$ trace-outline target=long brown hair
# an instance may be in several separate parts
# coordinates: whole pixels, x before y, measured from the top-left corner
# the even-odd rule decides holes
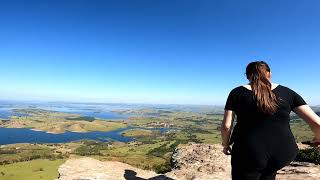
[[[248,64],[246,68],[246,74],[247,78],[251,80],[251,85],[253,93],[254,99],[256,100],[257,106],[261,111],[265,113],[270,115],[275,113],[279,107],[279,100],[276,96],[272,91],[271,86],[271,82],[267,79],[267,74],[270,73],[270,68],[268,64],[266,62],[262,61],[256,61]]]

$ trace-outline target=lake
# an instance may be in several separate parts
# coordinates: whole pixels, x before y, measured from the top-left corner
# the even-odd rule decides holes
[[[69,103],[49,103],[41,102],[43,103],[21,102],[9,102],[11,103],[0,102],[0,118],[3,119],[9,119],[12,115],[19,116],[27,116],[24,114],[20,114],[13,111],[13,109],[25,109],[32,108],[56,111],[73,114],[77,114],[83,116],[88,116],[97,118],[101,119],[114,120],[112,121],[124,120],[128,118],[130,116],[112,112],[113,110],[127,108],[125,105],[120,105],[116,104],[116,105],[101,104]]]
[[[135,129],[140,127],[129,127],[107,132],[70,132],[68,131],[64,133],[58,134],[54,134],[48,133],[41,131],[35,131],[30,129],[24,128],[0,128],[0,145],[8,144],[21,143],[63,143],[85,139],[96,140],[105,142],[110,141],[130,142],[134,140],[134,138],[121,136],[121,133],[129,129]],[[167,128],[153,128],[150,130],[160,130],[162,133],[170,129]]]
[[[17,112],[13,112],[13,110],[9,108],[0,108],[0,119],[9,119],[11,115],[12,116],[29,116],[28,114],[18,113]]]
[[[8,119],[12,114],[13,113],[9,110],[4,108],[0,108],[0,118],[3,119]]]

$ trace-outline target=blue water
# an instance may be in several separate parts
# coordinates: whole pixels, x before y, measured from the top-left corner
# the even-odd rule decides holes
[[[9,119],[11,115],[12,116],[30,116],[27,114],[20,113],[14,112],[13,111],[13,110],[9,108],[0,108],[0,118],[3,119]]]
[[[121,120],[125,120],[130,116],[126,115],[119,114],[109,111],[111,110],[105,110],[85,109],[80,109],[69,107],[47,107],[37,106],[32,108],[46,109],[45,110],[57,111],[67,113],[75,114],[83,116],[88,116],[97,118],[102,119],[117,121]],[[12,117],[13,115],[17,116],[29,116],[26,114],[18,113],[13,111],[14,108],[1,108],[0,106],[0,118],[3,119],[9,119],[11,115]]]
[[[8,119],[9,117],[10,115],[11,117],[12,112],[6,109],[0,108],[0,118],[3,119]]]
[[[126,115],[122,115],[108,111],[99,111],[81,110],[76,109],[74,110],[69,110],[59,111],[62,112],[76,114],[83,116],[88,116],[97,118],[101,119],[114,120],[112,121],[124,120],[128,118],[128,116]],[[49,109],[52,110],[54,109]]]
[[[30,129],[24,128],[0,128],[0,145],[6,144],[23,143],[63,143],[85,139],[96,140],[105,142],[113,140],[113,141],[128,142],[133,141],[135,138],[125,137],[120,134],[126,130],[135,128],[137,127],[131,127],[119,129],[114,131],[106,132],[84,132],[86,133],[70,132],[68,131],[64,133],[58,134],[52,134],[41,131],[34,131]],[[154,128],[151,130],[160,130],[160,132],[164,132],[168,130],[168,128]]]

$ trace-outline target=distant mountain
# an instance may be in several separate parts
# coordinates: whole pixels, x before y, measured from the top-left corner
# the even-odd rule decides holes
[[[311,106],[312,109],[316,112],[320,112],[320,106]]]

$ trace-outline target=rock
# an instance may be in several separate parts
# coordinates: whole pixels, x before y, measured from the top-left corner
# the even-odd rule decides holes
[[[231,180],[231,156],[227,156],[222,153],[222,147],[219,145],[191,144],[187,145],[183,145],[176,148],[172,156],[173,171],[169,173],[171,177],[175,177],[177,179],[187,180],[192,179],[203,179],[226,180]],[[276,180],[302,180],[316,180],[320,179],[320,165],[316,165],[312,163],[304,162],[292,162],[288,165],[277,172]],[[298,144],[299,149],[304,149],[310,146],[299,143]]]
[[[231,160],[231,156],[227,156],[222,153],[223,149],[221,145],[215,144],[216,145],[198,144],[191,143],[187,145],[178,146],[173,153],[171,160],[173,166],[173,170],[168,175],[177,179],[187,179],[185,180],[192,179],[231,179],[231,166],[230,162]]]
[[[304,162],[291,162],[289,165],[283,168],[277,172],[277,179],[280,180],[288,180],[286,179],[295,180],[302,180],[300,179],[307,180],[319,180],[320,178],[320,166],[312,163]]]
[[[58,170],[60,175],[59,180],[119,180],[123,179],[130,180],[143,180],[147,179],[152,180],[170,180],[174,179],[183,180],[231,180],[231,156],[227,156],[223,154],[221,145],[217,144],[212,145],[191,143],[186,145],[179,145],[173,152],[171,160],[173,168],[171,172],[161,175],[151,171],[142,170],[120,162],[108,161],[103,162],[95,159],[86,157],[77,159],[70,159],[60,166]],[[292,162],[288,165],[277,172],[276,180],[288,180],[286,179],[295,180],[313,180],[320,179],[320,165],[316,165],[312,163],[302,162]],[[298,143],[298,147],[302,149],[308,147]]]
[[[58,170],[59,172],[59,176],[58,180],[112,180],[131,179],[135,179],[140,180],[146,178],[150,178],[160,176],[154,172],[150,171],[142,170],[120,162],[108,161],[103,162],[92,158],[86,157],[76,159],[71,159],[67,160],[64,164],[60,166]]]

